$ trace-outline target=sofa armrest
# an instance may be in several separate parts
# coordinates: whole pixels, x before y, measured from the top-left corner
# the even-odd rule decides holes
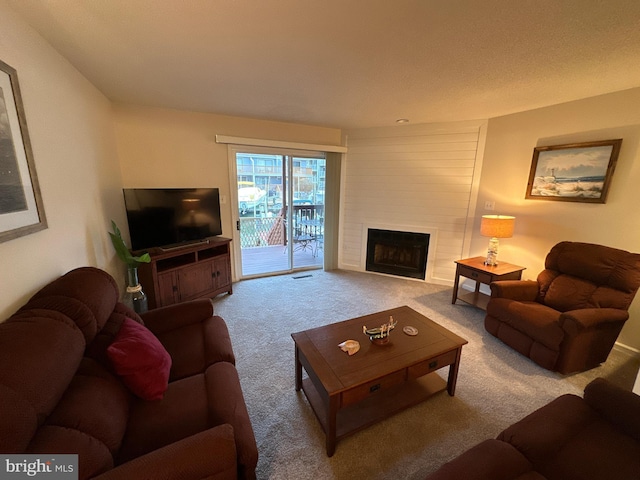
[[[518,301],[535,301],[538,295],[539,287],[537,282],[529,280],[503,280],[490,283],[491,293],[491,297],[500,298],[506,298]]]
[[[582,398],[572,394],[565,394],[555,399],[508,427],[498,435],[497,439],[511,444],[518,450],[533,464],[533,468],[538,470],[549,462],[552,462],[558,452],[580,432],[593,421],[596,414],[586,403]]]
[[[605,323],[624,323],[629,317],[629,313],[625,310],[610,308],[589,308],[583,309],[573,310],[562,313],[559,320],[561,325],[564,330],[571,334],[576,334],[582,330],[592,328]]]
[[[444,465],[434,473],[426,477],[426,480],[511,480],[522,478],[532,471],[532,465],[518,450],[508,443],[493,439],[484,441],[468,450]],[[525,478],[540,478],[533,476],[529,476]]]
[[[200,299],[159,308],[140,314],[145,325],[156,335],[180,328],[192,324],[198,323],[214,315],[213,303],[208,299]]]
[[[233,428],[228,424],[223,424],[191,436],[144,455],[122,464],[100,475],[92,478],[99,480],[111,480],[134,479],[143,480],[204,479],[229,480],[237,478],[237,459]]]
[[[584,392],[584,398],[588,405],[598,412],[601,416],[621,430],[625,433],[640,441],[640,396],[621,388],[602,378],[597,378],[586,386]]]

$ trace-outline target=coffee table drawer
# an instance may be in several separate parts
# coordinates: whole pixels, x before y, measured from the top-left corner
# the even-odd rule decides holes
[[[445,366],[454,363],[456,358],[456,352],[455,350],[414,365],[408,368],[408,372],[409,378],[417,378],[427,374]]]
[[[463,276],[481,282],[479,283],[490,284],[492,280],[492,275],[486,273],[480,272],[474,269],[459,265],[458,268],[458,274]]]
[[[359,402],[372,395],[379,392],[400,384],[406,380],[406,370],[402,370],[391,374],[344,392],[342,394],[342,400],[341,405],[344,407]]]

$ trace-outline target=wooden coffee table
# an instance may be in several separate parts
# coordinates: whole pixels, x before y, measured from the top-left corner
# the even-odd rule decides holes
[[[326,450],[328,457],[334,454],[337,440],[423,401],[432,395],[446,389],[450,396],[454,395],[462,348],[468,342],[407,306],[385,311],[292,334],[295,345],[295,391],[303,390],[326,435]],[[385,345],[372,344],[361,328],[365,325],[370,328],[389,322],[389,316],[393,316],[398,323],[390,336],[390,342]],[[351,357],[337,346],[345,340],[358,340],[361,349]],[[448,382],[440,377],[435,371],[449,365]],[[403,332],[404,326],[413,326],[419,330],[417,336],[410,336]],[[303,367],[307,375],[303,378]]]

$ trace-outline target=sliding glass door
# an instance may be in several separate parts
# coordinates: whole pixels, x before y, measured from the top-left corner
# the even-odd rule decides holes
[[[326,160],[319,154],[309,157],[289,154],[247,150],[235,152],[235,165],[237,181],[237,214],[236,251],[240,250],[241,268],[241,277],[261,276],[303,269],[322,268],[324,254],[324,199],[326,175]]]

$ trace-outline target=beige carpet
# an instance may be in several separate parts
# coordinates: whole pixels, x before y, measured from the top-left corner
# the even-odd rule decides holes
[[[640,359],[622,350],[614,349],[606,364],[588,372],[570,376],[563,376],[544,370],[500,342],[485,331],[483,325],[484,312],[464,304],[451,305],[451,288],[380,275],[340,271],[330,272],[314,271],[289,275],[242,281],[234,285],[234,294],[216,297],[215,311],[227,321],[237,357],[237,365],[259,450],[258,479],[421,479],[445,462],[484,439],[495,437],[502,429],[561,394],[570,393],[581,395],[584,386],[593,378],[601,375],[631,390]],[[335,456],[326,457],[324,435],[303,393],[294,389],[294,348],[290,333],[402,305],[407,305],[470,341],[463,350],[455,398],[442,392],[422,403],[338,442]],[[445,368],[438,371],[445,379],[449,369]]]

